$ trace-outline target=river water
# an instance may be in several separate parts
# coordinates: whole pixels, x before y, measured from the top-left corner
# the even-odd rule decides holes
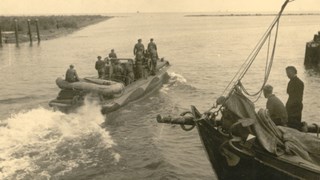
[[[157,124],[155,118],[157,114],[168,115],[176,115],[194,105],[202,112],[209,108],[222,93],[224,89],[252,50],[273,19],[271,16],[233,17],[186,17],[184,13],[160,14],[122,14],[106,21],[82,29],[67,36],[52,40],[42,41],[40,45],[35,44],[31,47],[26,43],[17,47],[5,44],[0,50],[0,121],[0,179],[217,179],[210,166],[196,130],[185,132],[178,126]],[[56,97],[59,90],[54,81],[59,76],[63,76],[69,64],[73,63],[81,77],[96,75],[94,64],[98,55],[106,56],[113,47],[119,57],[132,57],[133,46],[140,37],[146,46],[150,37],[155,38],[160,56],[170,61],[172,65],[169,71],[170,79],[160,90],[139,101],[130,104],[116,112],[112,117],[103,117],[99,112],[99,107],[93,102],[89,102],[76,113],[66,115],[49,109],[47,102]],[[285,73],[285,66],[294,65],[298,70],[298,75],[305,84],[303,119],[308,122],[320,122],[318,115],[320,107],[320,75],[314,70],[305,70],[303,65],[305,45],[319,29],[319,16],[284,16],[281,21],[275,59],[268,83],[274,86],[274,93],[285,103],[287,98],[286,89],[288,79]],[[258,58],[243,80],[243,84],[252,92],[257,91],[264,77],[265,54]],[[256,103],[256,108],[263,108],[267,100],[262,97]],[[99,126],[106,120],[106,127]]]

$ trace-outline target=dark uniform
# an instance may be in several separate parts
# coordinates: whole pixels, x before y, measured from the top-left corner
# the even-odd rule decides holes
[[[136,54],[136,59],[135,63],[136,69],[135,77],[138,79],[142,77],[143,77],[143,62],[144,58],[143,53],[142,51],[138,51]]]
[[[125,84],[127,85],[131,84],[134,80],[134,75],[133,66],[132,62],[128,62],[126,63],[125,64],[125,72],[126,80]]]
[[[302,103],[303,99],[304,83],[296,76],[292,78],[291,78],[288,84],[287,89],[287,94],[289,95],[288,100],[286,104],[286,107],[288,115],[288,126],[296,129],[300,130],[302,126],[301,120],[302,114],[303,105]]]
[[[124,69],[123,68],[119,62],[116,62],[113,67],[113,77],[115,80],[123,82]]]
[[[157,50],[157,48],[156,44],[152,41],[148,44],[148,51],[150,52],[152,49]]]
[[[98,72],[99,79],[100,78],[104,78],[105,74],[105,62],[100,59],[99,59],[96,61],[95,68]]]
[[[117,56],[115,52],[113,51],[111,51],[108,56],[110,57],[108,58],[117,58]]]
[[[266,108],[268,109],[270,117],[276,125],[280,125],[285,126],[287,125],[288,117],[286,109],[284,105],[278,97],[277,97],[273,94],[272,94],[268,96],[267,105],[266,103]]]
[[[135,44],[133,51],[133,54],[136,55],[137,55],[138,52],[142,52],[143,53],[145,49],[143,44],[142,44],[140,40],[139,42]]]
[[[151,74],[154,75],[155,75],[156,72],[157,60],[158,59],[157,52],[155,49],[151,49],[150,53],[151,57]]]
[[[75,69],[74,70],[72,66],[72,69],[71,67],[66,71],[66,75],[65,80],[69,82],[75,82],[79,81],[79,78]]]

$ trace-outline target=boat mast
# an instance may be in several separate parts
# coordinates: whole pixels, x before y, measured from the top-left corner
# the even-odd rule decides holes
[[[239,69],[238,71],[227,86],[223,92],[222,95],[224,95],[229,87],[232,85],[232,87],[229,92],[230,94],[234,90],[236,86],[239,86],[244,93],[249,96],[256,96],[261,94],[262,90],[268,79],[271,69],[275,53],[275,50],[277,39],[279,24],[280,17],[281,17],[284,10],[288,3],[293,1],[295,0],[286,0],[282,6],[280,10],[277,15],[259,41],[246,60]],[[258,92],[250,94],[241,83],[242,79],[250,68],[255,59],[259,53],[263,46],[267,41],[268,39],[268,46],[270,46],[270,42],[272,31],[276,26],[276,32],[274,36],[274,41],[270,57],[268,56],[266,65],[264,82],[263,82],[261,87],[258,91]],[[269,56],[269,48],[268,50],[268,54]]]

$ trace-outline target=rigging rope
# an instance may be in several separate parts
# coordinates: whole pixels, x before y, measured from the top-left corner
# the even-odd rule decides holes
[[[267,82],[268,79],[270,74],[274,58],[277,40],[278,35],[279,23],[280,18],[284,9],[288,3],[293,1],[295,0],[286,0],[278,14],[273,21],[256,45],[252,52],[249,55],[245,61],[241,66],[235,75],[224,90],[222,94],[223,96],[227,90],[231,85],[233,82],[233,85],[229,93],[233,91],[237,85],[239,85],[241,89],[246,95],[251,96],[258,96],[256,100],[257,101],[261,95],[263,88]],[[267,57],[265,69],[265,74],[264,81],[258,92],[250,94],[241,83],[242,78],[243,78],[250,68],[256,58],[263,47],[268,38],[269,39],[268,44]],[[273,46],[270,58],[270,61],[269,58],[269,51],[271,38],[272,30],[273,30],[275,26],[277,26],[276,27]]]

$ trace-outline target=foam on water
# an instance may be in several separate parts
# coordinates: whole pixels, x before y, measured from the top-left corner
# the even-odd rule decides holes
[[[108,161],[116,164],[120,159],[120,155],[111,148],[115,143],[107,130],[101,128],[100,125],[106,119],[100,114],[100,109],[97,105],[90,103],[86,103],[77,113],[69,114],[64,114],[60,112],[55,112],[41,107],[27,111],[18,113],[5,120],[7,125],[0,127],[0,179],[35,179],[42,178],[47,179],[64,175],[75,168],[87,167],[94,166],[100,163],[101,159],[98,158],[98,154],[103,153],[109,156]]]
[[[188,84],[186,79],[181,75],[177,73],[173,72],[168,72],[168,73],[170,77],[168,81],[168,83],[164,84],[161,90],[160,91],[164,93],[166,93],[171,89],[191,90],[195,90],[196,88],[189,84]]]
[[[181,83],[185,83],[183,84],[187,83],[187,81],[183,76],[179,74],[174,72],[170,72],[169,74],[170,78],[170,81],[178,82]]]

